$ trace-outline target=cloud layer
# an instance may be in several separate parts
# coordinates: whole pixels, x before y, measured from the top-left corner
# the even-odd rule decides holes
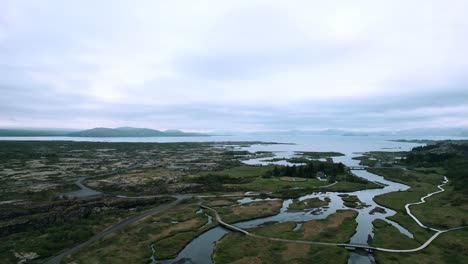
[[[142,126],[162,129],[173,128],[192,130],[276,130],[333,128],[362,129],[396,129],[420,127],[441,127],[468,126],[468,18],[465,13],[468,7],[467,1],[316,1],[173,1],[19,1],[0,2],[0,126],[74,127],[81,128],[100,126]]]

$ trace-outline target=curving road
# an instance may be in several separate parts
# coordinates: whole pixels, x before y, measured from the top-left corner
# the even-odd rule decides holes
[[[104,231],[103,232],[92,237],[88,240],[64,252],[59,255],[54,257],[46,262],[46,264],[52,264],[57,263],[63,258],[76,252],[81,249],[98,240],[112,233],[125,227],[146,217],[157,212],[167,209],[177,204],[185,199],[193,197],[189,195],[175,195],[171,196],[177,199],[170,203],[161,205],[157,207],[147,211],[139,215],[132,217],[117,224]]]
[[[315,245],[334,246],[343,247],[358,248],[366,250],[374,250],[386,252],[397,253],[407,253],[419,251],[427,247],[440,235],[447,232],[468,228],[468,226],[462,226],[445,230],[439,230],[432,228],[426,226],[422,224],[420,220],[415,217],[411,212],[409,207],[412,205],[426,203],[425,199],[435,194],[445,191],[446,190],[441,187],[448,183],[447,177],[444,177],[443,183],[437,186],[441,190],[431,193],[427,194],[426,196],[422,197],[420,202],[406,204],[405,207],[407,212],[420,226],[424,228],[428,228],[436,232],[433,236],[428,239],[425,243],[418,247],[413,249],[392,249],[368,246],[366,245],[361,245],[342,243],[333,243],[313,241],[293,240],[278,238],[269,237],[253,234],[245,230],[229,224],[224,222],[221,218],[216,210],[204,205],[200,205],[201,208],[207,209],[211,211],[215,214],[216,219],[220,225],[230,230],[242,233],[245,235],[257,238],[290,243],[309,244]]]

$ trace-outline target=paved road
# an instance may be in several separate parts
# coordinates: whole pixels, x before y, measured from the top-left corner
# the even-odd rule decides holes
[[[175,205],[185,199],[191,198],[191,195],[174,195],[173,197],[177,199],[170,203],[162,205],[147,211],[139,215],[132,217],[117,224],[113,226],[101,233],[94,236],[88,240],[76,246],[45,262],[47,264],[52,264],[57,263],[63,258],[69,255],[74,253],[92,243],[112,233],[125,227],[146,217],[157,212],[167,209]]]
[[[83,184],[84,181],[91,178],[95,178],[99,177],[115,175],[115,174],[127,172],[134,169],[138,168],[142,166],[146,160],[142,160],[134,163],[125,168],[114,171],[103,173],[99,175],[93,176],[84,176],[76,178],[75,183],[80,189],[81,190],[73,191],[61,194],[60,197],[76,198],[91,197],[99,197],[97,196],[107,195],[107,194],[97,191],[88,187]]]

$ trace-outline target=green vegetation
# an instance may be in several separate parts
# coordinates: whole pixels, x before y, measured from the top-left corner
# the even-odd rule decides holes
[[[188,243],[197,236],[216,225],[215,224],[207,225],[207,217],[201,213],[196,214],[199,209],[197,200],[189,200],[181,203],[170,210],[158,212],[117,232],[112,234],[89,246],[84,250],[79,251],[62,262],[67,263],[71,260],[77,263],[98,263],[107,262],[111,258],[113,263],[145,263],[149,258],[151,254],[151,244],[154,243],[157,249],[156,256],[159,259],[172,258]]]
[[[251,219],[259,218],[269,216],[275,215],[279,213],[282,206],[282,201],[278,200],[273,200],[267,201],[254,202],[246,204],[241,205],[217,208],[217,210],[222,219],[227,223],[234,223]]]
[[[392,225],[387,222],[381,219],[377,219],[372,222],[372,223],[375,229],[376,228],[383,228],[389,226],[390,226]]]
[[[378,251],[374,252],[374,256],[378,263],[388,263],[392,264],[403,263],[411,263],[424,264],[428,263],[435,264],[441,263],[460,264],[465,263],[468,258],[468,231],[464,230],[460,230],[442,234],[425,249],[414,253],[409,253],[399,254],[382,252]],[[373,246],[388,248],[403,249],[411,249],[419,247],[421,243],[402,234],[394,227],[381,220],[375,220],[373,223],[375,229],[374,232]]]
[[[355,157],[352,159],[356,160],[360,160],[360,165],[371,167],[375,167],[379,166],[386,167],[391,167],[400,163],[401,159],[405,157],[407,153],[405,152],[401,152],[379,151],[370,151],[372,152],[367,152],[362,155],[364,156]]]
[[[157,259],[168,259],[173,258],[192,240],[199,235],[216,225],[215,222],[207,226],[207,218],[204,214],[198,213],[199,208],[197,200],[188,200],[167,211],[157,213],[131,225],[128,227],[116,233],[109,235],[100,241],[89,246],[84,250],[80,251],[69,258],[77,263],[99,263],[106,262],[105,260],[112,259],[112,263],[144,263],[149,259],[151,252],[150,244],[154,243],[156,249],[156,255]],[[267,201],[265,202],[255,202],[250,204],[234,206],[226,208],[219,208],[220,213],[226,222],[234,222],[272,215],[278,213],[281,206],[281,201]],[[207,209],[205,213],[212,214]]]
[[[345,166],[341,163],[336,163],[316,161],[308,161],[307,164],[298,166],[295,165],[291,166],[274,166],[272,169],[265,173],[265,177],[276,177],[287,176],[294,177],[311,178],[315,178],[318,172],[322,172],[335,178],[337,175],[345,173]]]
[[[30,253],[35,253],[39,256],[33,260],[36,263],[41,262],[63,250],[71,247],[88,239],[92,236],[117,223],[123,220],[150,208],[159,205],[159,203],[154,203],[146,206],[137,207],[130,211],[123,209],[110,208],[100,213],[92,214],[84,218],[72,219],[62,222],[58,222],[49,225],[45,222],[40,226],[32,226],[18,232],[2,237],[2,243],[0,243],[0,258],[2,263],[16,263],[20,260],[14,254],[23,252]],[[28,214],[26,218],[31,218]],[[13,212],[13,210],[8,211]]]
[[[433,233],[433,232],[420,227],[411,217],[406,214],[405,205],[409,203],[420,201],[420,198],[426,195],[426,194],[437,190],[436,186],[441,182],[442,178],[440,175],[432,174],[425,174],[413,171],[400,169],[369,169],[370,172],[384,176],[388,180],[398,182],[412,186],[411,188],[406,191],[393,192],[374,197],[375,202],[383,206],[397,211],[397,214],[388,218],[398,223],[412,232],[416,240],[421,243],[427,240]],[[412,206],[412,210],[417,207],[426,205],[427,204]],[[428,219],[422,217],[420,219]]]
[[[370,169],[369,171],[379,174],[390,180],[399,182],[410,186],[410,190],[391,193],[376,197],[376,202],[397,211],[397,214],[389,218],[406,227],[416,238],[413,240],[403,235],[393,226],[384,226],[379,223],[374,223],[376,230],[374,240],[374,246],[393,248],[414,248],[425,242],[433,233],[418,226],[406,213],[403,205],[413,202],[417,202],[428,193],[438,190],[437,185],[441,184],[444,174],[450,179],[449,184],[444,186],[445,192],[440,193],[426,199],[426,203],[411,206],[412,213],[426,225],[444,230],[450,228],[465,225],[468,220],[467,188],[468,146],[466,142],[441,141],[424,147],[414,148],[400,163],[411,167],[411,170],[391,169]],[[468,233],[465,229],[442,234],[427,248],[422,251],[408,254],[393,254],[381,252],[375,252],[376,261],[383,263],[465,263],[468,258],[467,249]]]
[[[219,171],[208,172],[200,173],[199,176],[217,175],[230,176],[228,177],[241,178],[256,177],[260,177],[264,175],[270,170],[272,169],[272,166],[250,166],[244,165],[242,166],[238,166],[230,168],[229,168]]]
[[[366,204],[359,200],[359,199],[357,196],[353,195],[341,194],[343,195],[339,195],[342,199],[344,203],[343,203],[346,207],[360,209],[366,207]]]
[[[354,157],[351,159],[356,160],[360,160],[359,165],[370,167],[374,167],[378,162],[378,160],[372,157],[366,156],[362,156],[358,157]]]
[[[468,202],[468,141],[442,141],[429,145],[415,148],[409,153],[404,161],[406,164],[417,167],[442,167],[446,172],[446,176],[452,181],[451,185],[454,186],[454,191],[463,196],[462,198],[465,203]]]
[[[319,207],[326,206],[330,203],[330,199],[329,198],[325,198],[325,200],[321,200],[318,198],[311,198],[300,201],[298,200],[294,200],[289,206],[290,209],[301,210],[307,209],[310,208],[315,208]]]
[[[347,251],[342,248],[279,242],[259,238],[255,238],[237,233],[228,233],[221,241],[217,243],[213,257],[215,263],[305,263],[345,263],[348,257]],[[254,228],[250,230],[253,233],[269,237],[315,241],[338,242],[345,242],[351,237],[357,224],[354,219],[358,213],[351,211],[339,211],[323,220],[316,220],[305,222],[301,228],[297,231],[292,231],[297,223],[291,222],[270,225]]]
[[[370,215],[371,213],[371,215],[376,213],[385,214],[386,212],[386,210],[384,208],[376,206],[376,207],[373,208],[369,213]]]
[[[417,202],[424,196],[429,193],[439,190],[436,186],[442,183],[442,176],[434,173],[423,172],[410,170],[392,169],[393,170],[383,169],[373,169],[369,171],[382,175],[387,179],[400,182],[411,186],[410,190],[405,191],[390,193],[373,198],[377,203],[390,208],[400,213],[390,218],[400,223],[401,221],[410,223],[414,222],[406,213],[404,206],[408,203]],[[460,202],[464,197],[455,191],[453,186],[448,185],[443,188],[447,191],[426,199],[427,202],[421,205],[415,205],[411,207],[413,214],[420,219],[424,219],[424,223],[436,228],[444,229],[459,226],[463,223],[468,221],[468,205]],[[433,169],[432,171],[437,171],[437,169]]]
[[[331,176],[329,180],[339,180],[338,184],[319,190],[328,191],[353,191],[371,188],[382,188],[380,186],[353,175],[344,174],[344,167],[341,163],[315,162],[310,162],[306,165],[300,166],[241,166],[233,167],[220,171],[206,172],[186,178],[187,182],[200,184],[199,191],[210,192],[232,192],[241,191],[273,192],[271,196],[280,198],[297,197],[301,195],[315,191],[320,187],[331,184],[316,179],[316,170],[323,169],[326,171],[333,171],[341,173],[335,176]]]
[[[283,176],[285,177],[281,177],[280,180],[285,181],[292,182],[296,182],[307,181],[307,179],[298,177],[293,177]]]
[[[415,240],[408,237],[400,232],[397,228],[390,224],[380,219],[372,221],[374,228],[374,238],[372,242],[374,246],[395,249],[411,249],[419,247],[422,243],[419,243]]]

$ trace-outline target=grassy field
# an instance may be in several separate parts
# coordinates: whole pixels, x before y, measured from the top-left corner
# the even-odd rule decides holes
[[[442,263],[453,264],[462,264],[467,263],[468,257],[468,231],[463,230],[446,233],[441,235],[430,245],[425,249],[421,251],[413,253],[402,253],[400,254],[375,251],[374,256],[378,263],[402,264],[406,263],[427,264],[438,264]],[[418,247],[421,244],[414,240],[413,240],[402,234],[394,227],[385,223],[380,223],[376,221],[373,222],[375,230],[374,235],[373,245],[380,247],[400,249],[409,249]]]
[[[399,182],[411,186],[409,190],[385,194],[374,198],[377,203],[395,210],[397,214],[389,218],[406,228],[414,235],[415,239],[413,240],[403,235],[393,226],[384,226],[380,223],[374,221],[375,232],[374,245],[381,247],[409,249],[414,248],[425,242],[434,233],[418,226],[413,219],[408,216],[404,208],[405,204],[418,201],[428,193],[438,190],[437,185],[441,184],[443,178],[439,173],[444,171],[439,168],[420,168],[416,170],[404,170],[396,169],[392,170],[372,169],[370,171],[381,175],[390,180]],[[380,263],[466,263],[468,259],[468,232],[463,230],[446,233],[440,236],[427,248],[416,253],[396,254],[380,252],[375,253],[376,260]],[[426,199],[427,203],[411,206],[411,211],[423,224],[433,227],[443,229],[464,225],[468,219],[468,205],[458,202],[458,195],[451,185],[445,185],[446,191]]]
[[[279,191],[284,189],[299,188],[312,188],[327,185],[327,182],[322,182],[316,179],[309,179],[306,181],[295,182],[291,182],[283,181],[278,178],[255,178],[255,180],[251,182],[244,184],[238,185],[227,185],[230,186],[236,186],[244,190],[256,191],[261,192],[274,192]]]
[[[415,240],[410,238],[403,234],[395,227],[380,219],[372,221],[374,228],[374,234],[373,245],[375,246],[396,249],[410,249],[419,247],[422,244]]]
[[[381,188],[383,187],[379,185],[372,182],[362,183],[343,181],[338,181],[338,183],[329,187],[321,188],[322,191],[339,192],[351,192],[368,189],[376,189]]]
[[[281,177],[280,180],[290,182],[299,182],[306,181],[309,179],[298,177]]]
[[[217,210],[223,220],[227,223],[233,223],[251,219],[269,216],[274,215],[279,213],[282,206],[282,201],[278,200],[271,200],[273,201],[268,201],[254,202],[242,205],[218,208]]]
[[[267,171],[271,170],[274,166],[248,166],[244,165],[246,166],[239,166],[218,171],[208,172],[197,174],[197,176],[205,176],[210,174],[214,174],[227,175],[231,177],[260,177],[264,175]]]
[[[402,183],[410,186],[411,188],[406,191],[402,191],[389,193],[375,197],[374,201],[381,205],[397,211],[397,214],[388,218],[395,221],[412,232],[418,242],[422,243],[428,239],[433,233],[433,232],[420,227],[411,217],[406,214],[405,205],[408,203],[417,202],[428,193],[438,190],[437,185],[441,183],[443,177],[441,175],[433,174],[427,174],[415,171],[398,169],[369,169],[369,171],[383,176],[389,180]],[[416,205],[411,207],[412,211],[420,207],[426,207],[427,203],[422,205]],[[415,214],[423,223],[429,218]],[[431,208],[435,211],[439,208]]]
[[[361,156],[359,157],[354,157],[351,159],[356,160],[360,160],[359,165],[371,167],[373,167],[379,162],[376,159],[368,156]]]
[[[193,239],[217,224],[214,218],[212,224],[207,225],[207,217],[203,214],[197,212],[199,208],[197,200],[191,200],[180,204],[168,211],[157,213],[138,222],[120,231],[107,236],[98,243],[94,243],[83,250],[73,255],[62,263],[67,263],[72,260],[76,263],[143,263],[147,262],[151,255],[151,244],[154,243],[157,259],[168,259],[173,258]],[[281,201],[269,201],[265,202],[255,202],[251,204],[234,206],[226,208],[219,208],[220,213],[225,221],[231,223],[261,217],[267,216],[278,213],[281,206]],[[211,214],[207,210],[206,214]]]
[[[215,225],[215,223],[206,226],[207,218],[204,214],[197,214],[199,207],[196,200],[189,200],[178,205],[170,210],[159,212],[146,218],[104,238],[100,241],[92,244],[85,249],[78,252],[62,262],[67,263],[71,261],[78,263],[146,263],[151,255],[151,244],[154,243],[157,250],[156,256],[160,259],[175,257],[180,250],[194,238]]]
[[[262,239],[254,238],[237,233],[228,233],[216,246],[213,258],[216,263],[298,263],[346,263],[348,256],[347,251],[343,248],[308,245],[278,242]],[[266,236],[283,238],[333,242],[345,242],[351,237],[357,224],[354,219],[358,213],[351,211],[338,211],[337,213],[323,220],[316,220],[305,222],[301,228],[297,231],[292,231],[297,224],[293,222],[282,223],[264,226],[251,229],[250,231],[254,233]]]

